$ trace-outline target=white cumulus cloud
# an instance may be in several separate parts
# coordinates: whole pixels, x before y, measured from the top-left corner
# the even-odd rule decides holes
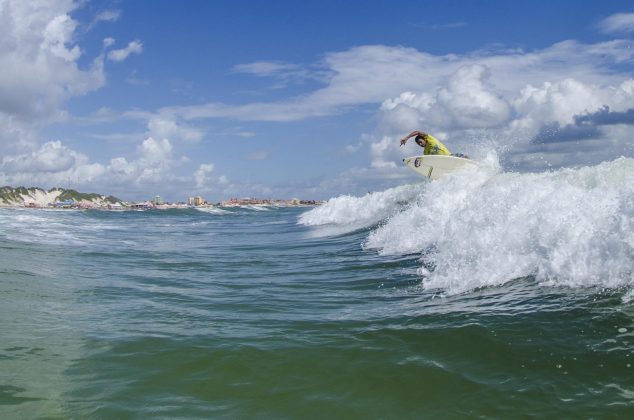
[[[75,41],[75,35],[78,24],[70,15],[76,7],[75,2],[69,0],[53,2],[43,1],[0,0],[0,92],[0,152],[16,151],[27,143],[33,143],[37,137],[37,130],[41,124],[63,116],[62,106],[70,97],[84,94],[102,87],[105,81],[102,58],[97,56],[87,68],[80,68],[78,61],[83,53]]]
[[[149,137],[142,142],[138,149],[143,161],[149,164],[164,164],[169,161],[172,150],[172,146],[169,140],[165,138],[160,140],[156,140],[151,137]]]
[[[177,123],[174,119],[169,117],[165,118],[160,116],[151,116],[147,124],[150,137],[159,138],[181,139],[185,141],[194,142],[200,141],[204,135],[204,131],[181,123]]]
[[[459,128],[487,128],[499,126],[506,122],[510,116],[511,108],[507,101],[489,84],[490,72],[489,68],[483,65],[475,64],[462,67],[452,76],[447,86],[440,89],[434,103],[428,105],[433,111],[435,120],[443,121],[444,125]]]
[[[88,156],[68,148],[60,140],[46,142],[37,149],[30,152],[5,156],[0,163],[0,182],[11,185],[29,185],[66,186],[71,179],[74,184],[79,180],[86,184],[96,181],[102,178],[106,171],[105,167],[98,163],[90,163]]]
[[[240,105],[233,105],[217,102],[191,106],[166,107],[159,111],[186,119],[224,118],[255,121],[294,121],[312,117],[332,115],[361,105],[380,104],[405,92],[425,93],[437,96],[437,87],[446,88],[445,103],[453,96],[451,105],[460,105],[461,111],[467,111],[463,123],[475,120],[474,116],[490,113],[481,123],[488,125],[500,123],[500,117],[507,108],[507,92],[516,92],[528,84],[539,85],[547,81],[557,81],[571,76],[573,68],[575,78],[585,83],[606,84],[615,82],[618,77],[615,73],[605,70],[612,64],[628,62],[634,58],[634,51],[627,40],[615,40],[593,44],[584,44],[574,41],[563,41],[544,49],[527,52],[519,50],[477,51],[462,55],[434,55],[411,48],[374,45],[355,47],[345,51],[327,53],[321,64],[323,73],[329,75],[323,79],[325,86],[303,95],[274,102],[257,102]],[[461,80],[469,81],[478,92],[471,97],[478,105],[469,104],[466,100],[459,103],[457,96]],[[260,74],[273,73],[282,70],[274,67],[252,66],[249,71]],[[458,79],[455,85],[446,85],[452,75]],[[460,111],[451,107],[456,113],[455,118]]]
[[[39,149],[27,154],[21,154],[13,156],[5,156],[2,161],[2,170],[9,173],[28,172],[58,172],[67,170],[74,166],[76,162],[88,160],[86,157],[75,152],[62,145],[61,141],[49,141],[41,146]]]
[[[519,92],[519,96],[514,102],[515,109],[522,118],[529,118],[535,121],[545,123],[556,122],[562,125],[572,123],[574,116],[586,112],[595,111],[608,102],[610,102],[611,90],[607,92],[596,86],[585,84],[570,77],[557,82],[545,82],[539,87],[528,85]]]
[[[210,180],[209,175],[213,172],[214,168],[214,164],[201,164],[198,168],[194,173],[194,178],[196,182],[196,188],[202,189],[206,187]]]

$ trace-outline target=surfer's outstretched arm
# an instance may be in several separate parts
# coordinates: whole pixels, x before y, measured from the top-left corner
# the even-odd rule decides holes
[[[414,131],[399,141],[401,146],[405,144],[409,138],[416,136],[426,136],[427,134],[423,132],[419,131]]]

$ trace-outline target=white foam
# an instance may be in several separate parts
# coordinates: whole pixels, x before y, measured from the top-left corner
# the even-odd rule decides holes
[[[345,195],[331,199],[322,205],[300,215],[299,223],[307,226],[320,227],[314,232],[316,236],[335,235],[340,234],[375,225],[395,213],[405,205],[409,204],[420,192],[426,184],[415,184],[392,188],[382,192],[373,192],[360,197]]]
[[[271,210],[268,206],[264,205],[244,205],[246,206],[242,206],[242,208],[250,210],[259,211],[269,211]]]
[[[217,214],[226,214],[231,213],[230,211],[222,209],[215,207],[195,207],[196,210],[204,213]]]
[[[346,197],[331,200],[322,207],[302,215],[301,222],[309,226],[324,223],[354,224],[382,220],[386,222],[371,233],[364,244],[366,249],[375,249],[382,254],[401,254],[420,253],[423,266],[420,271],[424,287],[442,289],[449,293],[459,293],[486,286],[499,285],[524,276],[536,276],[537,280],[545,284],[575,287],[592,286],[609,287],[634,286],[634,159],[622,158],[596,166],[534,174],[496,173],[494,161],[484,169],[457,174],[427,184],[423,187],[407,186],[358,198]],[[408,206],[396,206],[397,197],[407,199],[410,194]]]

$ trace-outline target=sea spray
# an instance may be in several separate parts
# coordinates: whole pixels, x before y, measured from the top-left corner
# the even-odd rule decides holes
[[[362,228],[370,227],[384,220],[391,215],[395,214],[405,205],[411,202],[418,196],[422,188],[425,188],[425,184],[413,184],[388,189],[381,192],[373,192],[360,197],[344,195],[329,200],[324,204],[299,216],[299,223],[308,226],[318,226],[322,228],[316,234],[342,234]]]
[[[494,176],[480,184],[472,178],[450,177],[425,190],[416,205],[396,216],[369,236],[365,247],[378,249],[382,254],[421,251],[424,265],[434,267],[424,282],[425,287],[444,289],[453,294],[485,286],[498,285],[517,278],[534,275],[540,281],[558,285],[613,287],[630,283],[633,264],[632,219],[634,209],[631,205],[634,192],[634,161],[622,159],[594,167],[537,174],[522,174],[504,173]]]
[[[365,249],[375,249],[383,255],[421,254],[421,273],[424,288],[441,289],[450,294],[466,292],[481,287],[500,285],[521,277],[534,276],[540,282],[551,285],[608,287],[631,286],[634,263],[634,159],[621,158],[595,166],[532,174],[506,173],[484,170],[458,174],[419,186],[398,187],[413,194],[408,205],[399,207],[387,202],[396,189],[375,194],[381,203],[373,206],[371,197],[336,199],[325,204],[324,213],[311,212],[302,216],[301,222],[308,225],[326,221],[354,224],[361,209],[370,208],[371,220],[384,220],[381,226],[372,231],[363,245]]]

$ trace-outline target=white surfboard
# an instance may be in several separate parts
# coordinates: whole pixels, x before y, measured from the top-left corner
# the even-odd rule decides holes
[[[416,156],[404,158],[403,161],[407,166],[422,176],[426,177],[433,180],[437,179],[443,176],[469,166],[477,166],[477,162],[469,159],[459,157],[444,155],[426,155],[422,156]]]

